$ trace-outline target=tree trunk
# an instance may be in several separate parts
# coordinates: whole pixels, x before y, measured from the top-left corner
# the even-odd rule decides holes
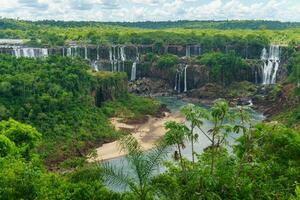
[[[192,125],[191,132],[191,140],[192,154],[192,163],[194,164],[195,163],[194,154],[194,138],[193,131],[194,127]]]
[[[177,144],[179,156],[180,158],[180,164],[182,168],[183,171],[185,171],[183,164],[182,156],[180,146],[180,144]]]
[[[214,168],[215,154],[215,150],[214,152],[215,146],[215,133],[213,133],[212,141],[212,145],[211,149],[212,147],[211,152],[212,156],[211,165],[211,175],[213,175]]]

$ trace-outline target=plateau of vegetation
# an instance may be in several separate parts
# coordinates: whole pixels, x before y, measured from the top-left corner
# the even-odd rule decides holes
[[[42,46],[61,46],[65,45],[70,41],[76,41],[80,44],[154,44],[158,43],[169,44],[208,44],[215,48],[220,48],[220,43],[226,43],[229,45],[243,44],[243,47],[252,43],[259,43],[264,46],[269,43],[273,43],[285,45],[299,43],[300,39],[299,29],[299,25],[289,25],[286,22],[286,29],[282,30],[260,29],[256,30],[249,25],[248,29],[239,28],[234,30],[230,29],[221,31],[212,26],[205,26],[205,29],[199,28],[186,29],[179,26],[172,28],[167,26],[163,29],[146,29],[117,26],[114,23],[110,24],[87,22],[67,22],[43,21],[37,22],[10,20],[12,19],[0,19],[0,38],[17,38],[30,40],[28,44]],[[276,24],[274,29],[282,29],[285,25],[280,28],[280,23],[272,22],[268,22]],[[232,21],[227,23],[234,25],[243,22]],[[257,24],[264,23],[257,21],[250,21],[250,23]],[[218,24],[213,22],[210,24]]]

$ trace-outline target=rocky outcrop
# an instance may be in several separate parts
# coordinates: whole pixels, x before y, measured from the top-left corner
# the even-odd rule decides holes
[[[187,96],[191,98],[197,98],[201,99],[202,98],[211,99],[215,99],[220,98],[224,96],[224,92],[223,87],[217,84],[209,83],[208,83],[203,86],[203,87],[195,89],[193,89],[187,93]]]
[[[158,95],[162,96],[163,95],[169,95],[172,93],[172,89],[167,82],[163,81],[164,80],[158,79],[143,78],[129,83],[129,89],[128,89],[130,93],[134,93],[138,95],[149,96],[153,96]]]
[[[253,98],[253,103],[256,105],[257,109],[261,111],[265,116],[270,117],[276,115],[289,108],[293,108],[300,103],[300,98],[294,95],[294,91],[296,86],[295,84],[284,84],[286,85],[278,86],[280,85],[265,86],[261,87],[258,92]]]

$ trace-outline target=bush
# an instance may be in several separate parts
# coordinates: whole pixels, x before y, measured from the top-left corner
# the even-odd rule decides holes
[[[163,55],[159,57],[158,62],[158,67],[161,69],[168,69],[178,64],[179,60],[178,56],[170,54],[165,54],[167,55]]]

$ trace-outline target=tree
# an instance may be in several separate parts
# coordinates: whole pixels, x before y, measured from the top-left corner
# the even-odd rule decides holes
[[[7,120],[9,121],[4,121],[0,122],[0,134],[6,137],[15,144],[15,145],[18,149],[19,153],[23,156],[28,159],[30,158],[30,152],[37,144],[41,137],[41,134],[34,128],[29,125],[23,124],[12,119]]]
[[[11,141],[5,136],[0,134],[0,158],[3,157],[7,156],[11,154],[15,151],[16,151],[14,143]]]
[[[201,127],[203,124],[203,120],[207,119],[208,117],[208,111],[198,106],[196,106],[192,104],[188,104],[181,109],[181,111],[185,116],[186,120],[190,122],[191,123],[190,127],[190,131],[188,134],[188,138],[191,142],[192,152],[192,160],[193,164],[195,162],[195,158],[194,143],[198,138],[198,134],[196,134],[195,135],[194,130],[196,127],[203,132],[204,132],[202,128]]]
[[[189,129],[183,124],[172,121],[168,122],[167,122],[165,126],[167,130],[167,131],[164,136],[163,140],[166,145],[170,145],[171,146],[175,145],[178,151],[179,161],[180,159],[180,165],[183,171],[185,171],[185,167],[183,161],[182,150],[180,149],[184,148],[184,141],[186,138],[188,134]],[[177,158],[177,156],[175,152],[175,161]]]
[[[121,150],[128,152],[126,159],[129,165],[128,166],[130,169],[130,173],[126,173],[123,169],[117,166],[113,166],[108,163],[101,164],[100,166],[102,170],[102,179],[108,184],[112,184],[121,187],[126,188],[128,187],[133,193],[137,199],[143,200],[148,199],[151,195],[152,191],[150,186],[151,180],[156,171],[160,164],[164,159],[168,151],[166,147],[163,143],[158,144],[149,152],[144,153],[140,145],[136,139],[133,136],[129,135],[123,137],[120,141]]]

